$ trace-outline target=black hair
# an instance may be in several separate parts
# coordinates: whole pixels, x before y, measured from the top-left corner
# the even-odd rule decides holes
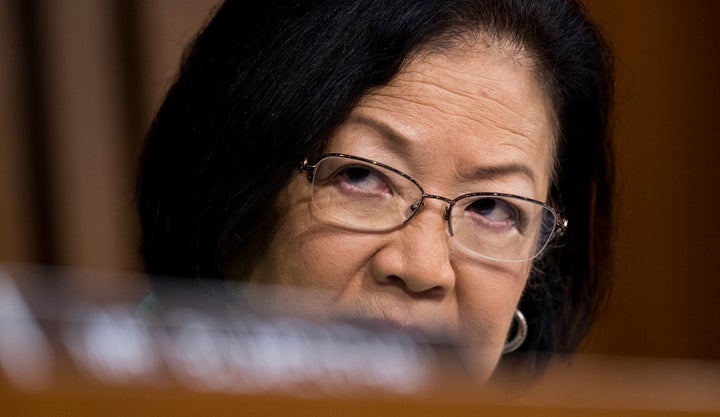
[[[562,208],[570,224],[562,243],[537,261],[519,307],[529,320],[529,337],[516,356],[528,368],[541,368],[551,352],[575,352],[609,292],[613,170],[610,124],[613,93],[611,50],[578,1],[566,0],[230,0],[223,3],[186,52],[179,76],[169,91],[147,135],[138,173],[137,194],[142,232],[142,253],[148,273],[166,276],[224,279],[223,254],[230,244],[240,250],[249,267],[268,242],[276,217],[272,206],[304,157],[319,154],[335,129],[365,93],[390,81],[417,50],[478,32],[509,41],[527,51],[554,107],[557,124],[557,173],[550,198]]]

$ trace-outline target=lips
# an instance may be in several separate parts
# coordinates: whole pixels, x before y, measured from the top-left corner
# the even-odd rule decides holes
[[[446,331],[441,331],[438,326],[423,325],[419,324],[404,322],[387,317],[375,317],[364,315],[352,315],[344,314],[337,315],[330,321],[345,323],[375,332],[394,334],[403,334],[409,337],[413,340],[419,343],[450,345],[457,345],[457,338],[452,336]]]

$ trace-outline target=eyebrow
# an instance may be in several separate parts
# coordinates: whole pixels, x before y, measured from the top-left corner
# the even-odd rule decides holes
[[[476,168],[471,174],[466,176],[468,179],[495,179],[509,176],[513,174],[522,174],[528,177],[534,184],[536,181],[536,175],[530,167],[524,164],[518,163],[503,164]],[[365,116],[356,114],[349,117],[348,122],[367,125],[381,133],[382,135],[399,144],[404,144],[409,142],[407,137],[399,133],[389,125],[382,121]]]
[[[534,184],[536,180],[535,174],[527,165],[516,163],[510,163],[512,164],[507,164],[484,167],[476,168],[471,176],[471,177],[475,178],[492,179],[504,177],[518,173],[523,174],[529,178]]]
[[[383,121],[377,120],[373,118],[355,114],[350,116],[348,122],[363,124],[373,128],[396,143],[404,144],[409,142],[407,137],[399,133],[389,125]]]

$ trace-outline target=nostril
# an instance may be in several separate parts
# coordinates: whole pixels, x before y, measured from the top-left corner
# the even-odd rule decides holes
[[[446,289],[440,286],[435,286],[426,290],[418,294],[417,293],[418,297],[429,299],[442,299],[445,295],[447,293]]]
[[[422,290],[416,290],[412,288],[408,287],[407,282],[401,278],[393,275],[386,277],[387,283],[395,286],[402,289],[406,293],[412,297],[415,298],[434,299],[443,297],[446,291],[443,287],[438,285]]]
[[[406,283],[404,280],[397,276],[388,276],[387,278],[387,282],[391,284],[401,288],[406,291],[408,291],[408,288]]]

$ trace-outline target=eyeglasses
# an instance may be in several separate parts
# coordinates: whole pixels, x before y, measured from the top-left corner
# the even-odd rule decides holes
[[[530,260],[539,255],[555,235],[564,233],[568,222],[552,207],[539,201],[511,194],[488,192],[466,193],[453,199],[426,193],[415,179],[393,167],[371,160],[355,156],[336,153],[322,155],[316,164],[310,166],[306,159],[300,166],[300,171],[307,171],[311,187],[312,202],[320,219],[352,230],[379,232],[393,230],[409,222],[423,207],[426,199],[436,199],[447,203],[444,219],[448,224],[449,234],[465,249],[478,256],[492,260],[510,262],[522,262]]]

